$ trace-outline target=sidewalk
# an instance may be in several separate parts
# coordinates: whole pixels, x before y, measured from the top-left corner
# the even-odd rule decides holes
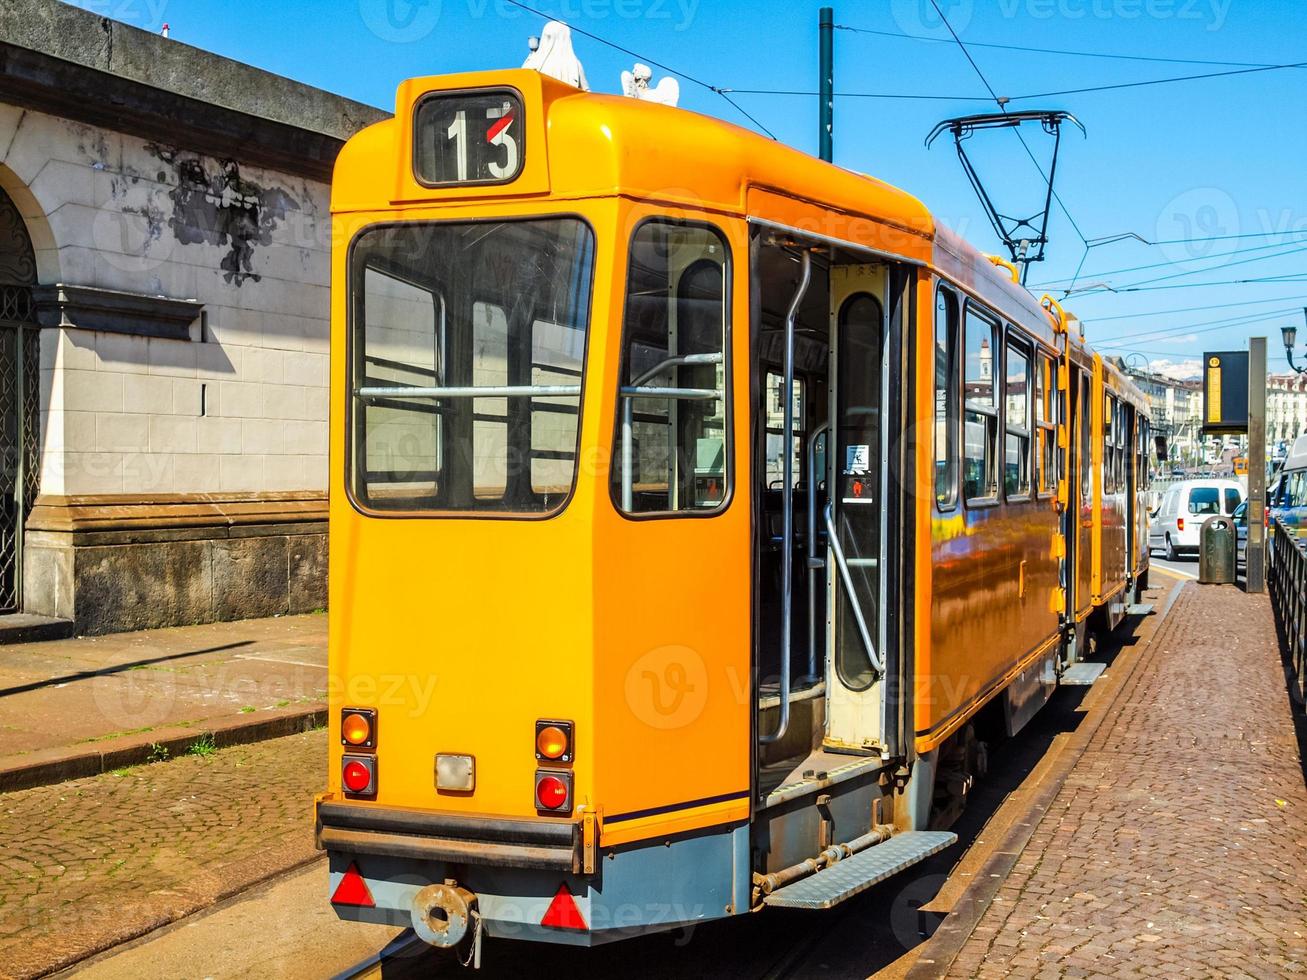
[[[923,951],[913,976],[988,977],[1280,976],[1307,975],[1307,790],[1269,601],[1231,587],[1201,586],[1186,583],[1150,645],[1125,664],[1078,759],[1047,807],[1033,811],[1025,839],[1005,854],[1012,870],[998,882],[979,877]]]
[[[219,747],[289,734],[324,724],[327,681],[325,615],[303,615],[154,630],[103,636],[0,646],[0,793],[76,778],[179,755],[197,741]]]

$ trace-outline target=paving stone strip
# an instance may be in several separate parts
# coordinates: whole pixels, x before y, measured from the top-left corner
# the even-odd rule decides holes
[[[20,978],[41,976],[201,909],[244,888],[313,859],[311,799],[324,783],[327,735],[321,730],[66,782],[0,795],[0,976]]]
[[[1227,587],[1205,587],[1186,585],[1129,683],[1118,696],[948,972],[949,977],[1063,977],[1188,976],[1307,977],[1307,792],[1268,599]]]

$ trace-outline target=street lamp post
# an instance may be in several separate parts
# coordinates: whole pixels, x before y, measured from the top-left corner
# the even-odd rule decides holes
[[[1307,367],[1298,367],[1294,362],[1293,355],[1293,351],[1296,341],[1296,327],[1291,325],[1282,326],[1282,337],[1289,366],[1294,371],[1299,374],[1307,373]],[[1307,308],[1304,308],[1304,315],[1307,316]]]

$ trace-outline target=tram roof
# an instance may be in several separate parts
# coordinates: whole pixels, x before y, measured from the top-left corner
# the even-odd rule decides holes
[[[395,117],[363,130],[349,141],[338,159],[332,194],[332,212],[380,211],[431,204],[475,204],[479,199],[526,200],[544,195],[559,201],[606,196],[627,196],[697,210],[769,219],[768,206],[793,203],[821,216],[817,228],[804,221],[795,231],[889,254],[938,269],[1011,315],[1020,307],[1027,328],[1037,325],[1051,342],[1050,321],[1034,296],[1005,269],[939,222],[918,198],[881,180],[837,166],[733,124],[695,112],[617,96],[583,92],[531,70],[515,69],[417,78],[399,85]],[[526,120],[525,161],[519,178],[508,184],[432,187],[420,185],[413,172],[414,112],[424,95],[509,87],[521,93]]]
[[[749,188],[763,188],[902,228],[921,254],[937,229],[929,210],[913,196],[880,180],[834,166],[736,125],[695,112],[617,96],[582,92],[533,71],[521,69],[414,78],[399,85],[395,117],[367,128],[351,140],[339,158],[333,192],[333,211],[369,210],[479,197],[490,189],[498,199],[545,192],[555,199],[619,194],[653,199],[696,208],[747,214]],[[517,182],[490,187],[423,188],[410,170],[413,109],[426,93],[510,87],[521,91],[528,122],[526,134],[527,164]],[[395,183],[372,180],[342,179],[343,172],[357,169],[360,153],[385,153],[398,173]],[[547,173],[532,173],[531,162],[547,158]],[[548,137],[543,143],[531,137],[544,134],[546,121]]]

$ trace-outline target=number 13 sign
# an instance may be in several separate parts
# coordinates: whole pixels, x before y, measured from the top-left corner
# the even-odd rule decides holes
[[[415,166],[417,178],[426,185],[477,183],[502,183],[512,181],[520,172],[523,158],[524,130],[522,104],[515,92],[493,91],[430,96],[419,102],[415,119]]]

